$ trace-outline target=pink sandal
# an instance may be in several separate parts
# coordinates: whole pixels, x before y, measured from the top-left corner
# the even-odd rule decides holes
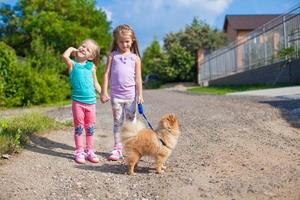
[[[112,151],[111,154],[108,159],[114,161],[116,161],[123,158],[122,150],[123,148],[122,144],[118,144],[114,146]]]

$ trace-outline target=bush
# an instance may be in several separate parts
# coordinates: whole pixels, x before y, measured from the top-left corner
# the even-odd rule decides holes
[[[162,81],[150,81],[144,84],[144,89],[159,89],[161,87],[162,83]]]
[[[15,51],[10,47],[4,43],[2,42],[0,42],[0,86],[0,105],[2,105],[4,104],[5,94],[5,88],[10,87],[6,84],[11,81],[12,77],[13,70],[16,68],[17,63],[17,59]]]
[[[21,62],[17,62],[17,58],[14,50],[2,42],[0,44],[0,51],[1,55],[0,60],[0,106],[12,107],[13,106],[21,106],[36,105],[55,102],[62,101],[70,97],[70,86],[68,82],[68,77],[64,75],[64,68],[66,72],[67,67],[63,63],[58,55],[53,52],[50,47],[44,47],[37,41],[32,46],[34,51],[36,52],[35,56],[31,56]]]
[[[45,70],[42,72],[38,72],[29,65],[17,69],[14,74],[14,80],[10,84],[9,90],[7,88],[5,102],[6,106],[21,106],[36,105],[55,102],[62,101],[70,97],[70,87],[65,77],[61,76],[56,72],[52,70]]]

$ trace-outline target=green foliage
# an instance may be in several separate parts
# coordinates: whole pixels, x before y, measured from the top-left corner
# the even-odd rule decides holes
[[[161,81],[154,80],[150,81],[144,84],[143,88],[146,89],[156,89],[160,88],[163,83],[162,82],[162,81]]]
[[[0,155],[6,153],[13,153],[17,151],[22,147],[27,144],[29,140],[29,136],[34,133],[38,133],[42,132],[46,130],[57,129],[64,127],[62,124],[39,113],[32,113],[30,114],[26,114],[15,118],[9,119],[0,119]]]
[[[13,49],[4,43],[2,42],[0,42],[0,87],[0,105],[2,105],[4,104],[5,96],[5,90],[8,86],[9,88],[9,84],[12,80],[12,75],[14,71],[14,67],[15,69],[17,65],[17,58],[14,49]]]
[[[37,52],[31,51],[31,45],[38,37],[45,47],[49,46],[53,47],[56,52],[61,53],[69,46],[78,46],[80,42],[87,38],[92,38],[96,40],[102,48],[102,52],[106,52],[108,49],[111,41],[111,37],[109,33],[110,29],[110,24],[107,20],[106,15],[103,10],[96,8],[95,1],[93,0],[54,0],[50,1],[38,0],[20,0],[13,9],[8,6],[0,9],[0,13],[5,23],[0,26],[2,33],[0,37],[9,44],[17,51],[18,55],[33,54]]]
[[[144,78],[147,74],[153,73],[154,74],[159,74],[161,70],[164,67],[163,64],[166,58],[164,57],[166,57],[161,48],[158,40],[155,38],[153,42],[151,43],[149,47],[144,50],[142,61],[143,65],[142,74]]]
[[[22,62],[18,62],[14,50],[3,43],[0,43],[0,50],[1,54],[0,63],[0,106],[23,106],[53,103],[70,98],[70,91],[69,76],[66,65],[62,62],[61,53],[70,46],[77,47],[85,38],[91,38],[97,41],[101,48],[102,56],[108,50],[111,40],[110,29],[110,25],[103,10],[97,8],[94,0],[67,0],[63,1],[57,0],[48,1],[40,0],[20,0],[14,8],[7,5],[1,5],[0,10],[0,16],[1,20],[0,29],[0,39],[14,48],[19,56],[22,56]],[[101,78],[105,67],[98,67],[97,76]]]
[[[99,63],[96,69],[96,73],[98,81],[102,87],[103,77],[103,76],[105,72],[105,66],[104,62],[100,62],[100,65]]]
[[[31,59],[25,61],[17,63],[17,59],[14,50],[2,42],[0,44],[0,52],[2,56],[0,58],[0,75],[1,79],[0,84],[0,100],[2,106],[23,106],[28,105],[54,102],[63,100],[70,96],[70,87],[66,77],[59,74],[56,70],[52,69],[47,69],[40,70],[45,64],[45,60]],[[44,57],[53,61],[52,65],[56,63],[62,65],[57,58],[54,58],[50,55]],[[36,62],[40,60],[40,63]],[[49,62],[49,67],[51,66]]]
[[[294,57],[294,55],[295,57],[297,53],[297,49],[294,47],[287,47],[289,48],[284,48],[280,49],[278,53],[278,57],[283,60],[288,59],[290,59]]]
[[[170,48],[168,54],[169,52],[169,65],[166,69],[167,74],[166,74],[169,78],[170,81],[192,81],[194,75],[193,74],[194,70],[193,69],[195,65],[195,60],[194,56],[183,47],[181,45],[174,43]]]
[[[6,88],[6,97],[5,102],[6,106],[23,106],[43,104],[47,103],[51,103],[63,100],[70,96],[70,90],[69,85],[66,78],[60,75],[56,72],[52,70],[45,70],[41,72],[36,71],[29,65],[25,65],[16,69],[14,74],[13,79],[10,83],[8,88]]]
[[[31,42],[31,50],[32,54],[29,54],[26,58],[31,64],[32,68],[36,69],[38,71],[48,70],[52,70],[57,72],[63,75],[68,76],[68,73],[66,65],[62,62],[61,57],[61,55],[54,50],[51,46],[45,46],[42,41],[42,37],[38,36],[35,40]]]
[[[143,58],[143,67],[144,75],[150,74],[156,74],[160,77],[162,81],[167,82],[172,81],[170,82],[177,81],[191,81],[193,78],[193,68],[195,64],[195,59],[185,48],[181,46],[177,43],[172,44],[169,48],[168,52],[163,52],[161,49],[157,40],[154,40],[152,44],[145,50]]]
[[[204,49],[214,50],[223,46],[227,43],[227,39],[224,33],[210,27],[209,25],[202,21],[196,18],[194,18],[191,24],[191,25],[186,26],[184,30],[176,33],[170,33],[165,36],[164,41],[164,48],[168,51],[171,47],[172,45],[176,43],[185,48],[189,52],[193,55],[197,55],[196,54],[199,48]]]
[[[164,41],[164,52],[160,47],[159,43],[156,38],[149,47],[145,49],[142,61],[143,63],[143,76],[150,74],[156,74],[160,76],[164,82],[173,81],[192,81],[196,76],[196,67],[197,53],[198,49],[207,49],[214,50],[221,47],[225,45],[227,41],[225,34],[221,32],[216,29],[212,29],[209,25],[201,21],[194,17],[192,24],[187,26],[184,30],[176,33],[170,33],[165,36]]]

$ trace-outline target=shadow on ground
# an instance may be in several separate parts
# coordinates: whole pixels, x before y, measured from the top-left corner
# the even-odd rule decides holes
[[[300,100],[298,99],[275,99],[273,100],[268,100],[260,101],[260,103],[268,104],[280,110],[281,112],[281,116],[292,126],[296,128],[300,128]]]
[[[75,149],[75,148],[64,143],[57,142],[49,139],[45,137],[34,134],[33,133],[30,137],[30,141],[31,141],[29,145],[27,145],[26,149],[37,153],[49,155],[59,157],[65,158],[73,160],[74,156],[73,153]],[[109,154],[104,152],[96,152],[96,154],[104,158],[107,158]],[[62,150],[68,150],[69,153],[62,152]]]
[[[60,142],[53,141],[45,137],[34,134],[33,133],[30,137],[30,143],[31,144],[27,145],[26,149],[37,153],[50,155],[53,156],[65,158],[69,159],[73,159],[73,155],[69,153],[64,153],[59,150],[60,149],[69,150],[73,152],[74,150],[74,148],[70,146],[63,143],[58,143]]]
[[[81,165],[76,165],[75,167],[79,169],[86,170],[99,171],[104,173],[123,174],[127,175],[128,168],[126,164],[124,163],[119,163],[119,162],[115,164],[106,163],[99,166]],[[153,168],[141,166],[137,166],[139,167],[134,171],[138,174],[142,174],[155,173],[155,169]],[[116,161],[111,161],[114,162]]]

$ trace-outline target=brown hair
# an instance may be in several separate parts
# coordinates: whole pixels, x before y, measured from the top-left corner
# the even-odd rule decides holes
[[[85,40],[80,44],[82,45],[84,43],[89,42],[94,46],[90,47],[92,48],[92,53],[93,57],[92,61],[96,67],[98,65],[100,58],[100,48],[96,41],[92,39],[91,40],[90,38]]]
[[[123,24],[116,27],[113,32],[113,44],[112,42],[111,52],[118,50],[118,46],[117,41],[118,37],[123,34],[129,34],[133,42],[131,48],[130,47],[131,52],[135,53],[136,54],[140,57],[140,53],[138,45],[138,43],[137,39],[133,30],[130,26],[126,24]]]

